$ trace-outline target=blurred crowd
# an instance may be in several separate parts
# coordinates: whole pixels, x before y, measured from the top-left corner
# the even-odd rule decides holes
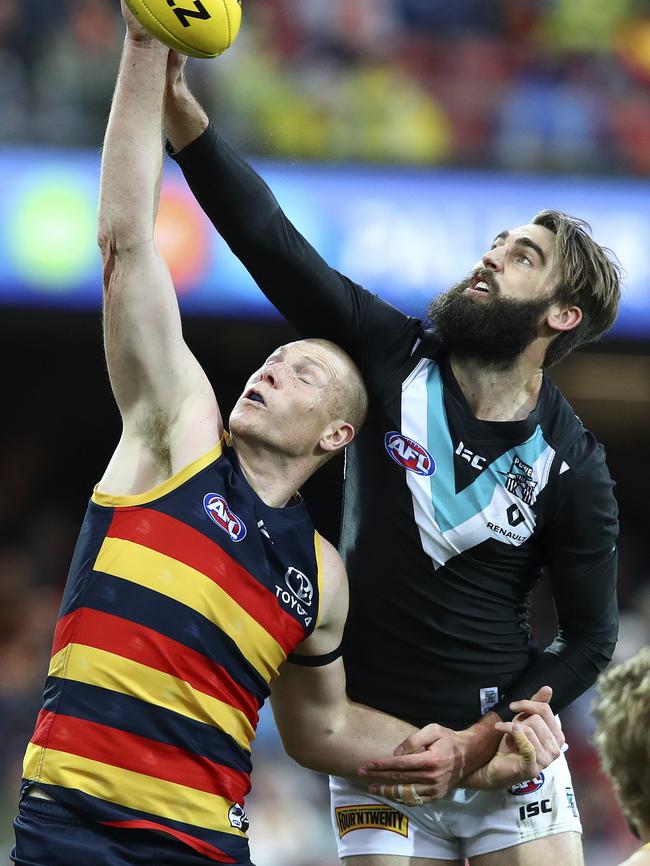
[[[217,62],[192,61],[189,74],[201,97],[226,132],[247,152],[286,157],[443,165],[482,166],[523,170],[650,173],[650,8],[646,0],[479,0],[330,0],[244,0],[244,23],[237,45]],[[118,0],[0,0],[0,140],[96,146],[100,143],[116,69],[122,28]]]

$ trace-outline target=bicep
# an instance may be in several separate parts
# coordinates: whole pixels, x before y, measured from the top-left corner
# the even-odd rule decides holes
[[[326,664],[303,665],[287,661],[281,666],[280,675],[272,689],[272,704],[277,726],[289,752],[288,740],[296,743],[312,736],[309,731],[332,729],[346,708],[345,673],[341,656]],[[344,566],[337,551],[331,544],[319,536],[323,569],[319,623],[314,632],[297,647],[294,655],[314,658],[326,656],[339,648],[348,611],[348,585]]]
[[[164,424],[178,417],[187,398],[196,399],[199,413],[202,405],[215,399],[204,372],[184,341],[176,296],[169,269],[151,241],[125,249],[113,250],[106,258],[104,272],[104,343],[110,379],[114,394],[126,426],[132,417],[141,417],[149,411],[154,411]]]

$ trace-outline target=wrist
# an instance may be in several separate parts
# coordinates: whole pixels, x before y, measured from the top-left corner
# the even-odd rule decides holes
[[[169,50],[165,45],[145,31],[133,33],[127,31],[124,44],[126,49],[135,50],[144,50],[153,52],[164,55],[168,54]]]
[[[463,742],[463,761],[466,773],[471,773],[487,764],[495,754],[501,741],[502,735],[495,727],[496,723],[502,719],[494,712],[489,712],[469,728],[459,732]]]

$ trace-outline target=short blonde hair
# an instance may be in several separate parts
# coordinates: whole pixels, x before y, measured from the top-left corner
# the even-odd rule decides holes
[[[650,647],[645,647],[630,659],[607,670],[598,680],[599,697],[592,710],[597,726],[594,739],[604,769],[612,779],[623,813],[633,827],[643,824],[646,828],[650,827]]]
[[[555,337],[547,349],[544,366],[549,367],[557,363],[580,345],[597,340],[613,325],[617,315],[621,292],[620,287],[621,269],[613,253],[593,240],[590,225],[585,221],[555,210],[546,210],[538,213],[531,222],[554,233],[558,281],[554,297],[568,306],[578,306],[582,312],[582,319],[578,326]]]
[[[341,362],[344,373],[343,377],[332,383],[334,389],[332,395],[332,415],[354,426],[355,434],[361,429],[366,419],[368,411],[368,396],[364,380],[359,369],[348,353],[337,344],[321,338],[307,338],[306,341],[319,345],[331,353]]]

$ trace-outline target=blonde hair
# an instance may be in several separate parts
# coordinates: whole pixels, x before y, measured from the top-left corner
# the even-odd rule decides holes
[[[617,315],[620,298],[621,268],[613,253],[595,242],[591,236],[591,227],[587,222],[558,211],[544,210],[533,218],[532,223],[550,230],[556,237],[555,249],[557,262],[558,282],[555,293],[556,300],[569,306],[578,306],[582,312],[582,319],[576,328],[561,333],[554,338],[547,350],[543,366],[548,367],[557,363],[579,346],[598,339],[613,325]]]
[[[365,383],[359,369],[348,353],[337,344],[321,338],[307,338],[306,342],[311,342],[324,348],[331,353],[341,362],[344,373],[342,377],[336,379],[332,384],[332,397],[331,406],[333,416],[340,418],[353,426],[356,434],[360,430],[367,417],[369,401]]]
[[[598,680],[599,697],[592,710],[597,725],[594,740],[604,769],[612,779],[623,813],[633,827],[643,824],[646,828],[650,827],[650,647],[644,647],[634,656],[625,662],[610,668]]]

